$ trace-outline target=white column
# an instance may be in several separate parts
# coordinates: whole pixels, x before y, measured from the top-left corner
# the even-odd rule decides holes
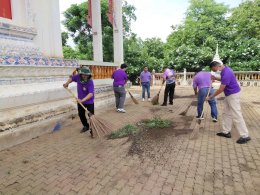
[[[124,62],[123,49],[123,29],[122,12],[122,0],[114,0],[114,19],[113,30],[114,48],[114,61],[118,66]]]
[[[17,0],[11,0],[11,7],[12,17],[12,21],[11,23],[15,25],[22,26],[26,26],[26,22],[25,9],[25,1]]]
[[[92,22],[93,40],[93,47],[94,61],[101,62],[103,62],[103,53],[102,36],[101,18],[101,4],[100,0],[92,0]]]

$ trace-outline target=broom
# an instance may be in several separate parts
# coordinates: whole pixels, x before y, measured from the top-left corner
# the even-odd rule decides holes
[[[159,104],[159,95],[161,90],[163,86],[163,83],[160,88],[158,94],[157,92],[156,96],[153,97],[151,101],[152,105],[156,105]]]
[[[89,112],[88,115],[89,117],[90,125],[90,129],[91,137],[101,137],[111,133],[113,128],[113,126],[111,124],[104,120]],[[82,103],[78,101],[78,99],[75,95],[70,89],[66,88],[65,88],[77,101],[82,107],[86,111],[88,112],[88,111]]]
[[[128,89],[126,89],[130,96],[132,100],[135,104],[139,104],[140,103],[136,100]]]
[[[203,107],[202,112],[200,116],[200,118],[198,118],[195,126],[190,136],[190,139],[193,140],[198,138],[199,130],[202,119],[204,112],[204,107]],[[208,97],[211,89],[212,87],[212,82],[211,85],[209,89],[206,97]],[[205,100],[204,99],[203,106],[204,104]]]
[[[179,114],[179,115],[186,116],[187,113],[191,106],[192,106],[193,100],[192,100],[190,104],[184,111]]]

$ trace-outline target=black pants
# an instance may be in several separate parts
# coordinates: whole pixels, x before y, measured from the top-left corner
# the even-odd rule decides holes
[[[88,128],[89,128],[89,124],[86,117],[85,113],[85,109],[79,104],[78,105],[78,114],[80,118],[82,125]],[[90,113],[94,114],[94,103],[92,104],[83,104],[87,109]]]
[[[169,103],[171,104],[173,103],[173,99],[175,90],[175,83],[171,83],[173,84],[166,84],[166,85],[164,93],[164,100],[163,104],[167,104],[167,101],[169,95]]]

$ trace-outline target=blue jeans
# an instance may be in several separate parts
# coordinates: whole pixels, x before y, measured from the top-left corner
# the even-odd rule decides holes
[[[209,88],[201,88],[203,89],[199,89],[198,95],[198,99],[197,110],[198,116],[201,116],[203,109],[203,104],[206,97],[208,93]],[[216,99],[214,98],[213,98],[207,102],[209,103],[209,104],[211,108],[211,116],[212,118],[216,118],[217,120],[218,114],[216,103]],[[212,87],[209,94],[209,96],[213,94],[215,91]]]
[[[141,83],[142,85],[142,98],[145,98],[145,91],[147,91],[148,98],[150,98],[150,82],[143,82]]]

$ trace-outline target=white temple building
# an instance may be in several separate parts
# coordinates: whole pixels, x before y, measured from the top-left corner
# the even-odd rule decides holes
[[[94,75],[95,90],[96,96],[95,106],[103,105],[107,105],[113,101],[112,83],[111,74],[123,61],[123,37],[122,14],[122,0],[113,0],[113,15],[117,25],[113,25],[114,29],[114,62],[103,62],[101,16],[100,0],[92,0],[92,17],[93,45],[94,61],[66,59],[63,59],[61,36],[60,21],[59,0],[0,0],[0,150],[28,140],[47,132],[51,131],[57,122],[67,121],[75,111],[76,105],[72,100],[67,92],[63,89],[62,85],[79,65],[88,65]],[[75,85],[72,88],[76,94]]]

